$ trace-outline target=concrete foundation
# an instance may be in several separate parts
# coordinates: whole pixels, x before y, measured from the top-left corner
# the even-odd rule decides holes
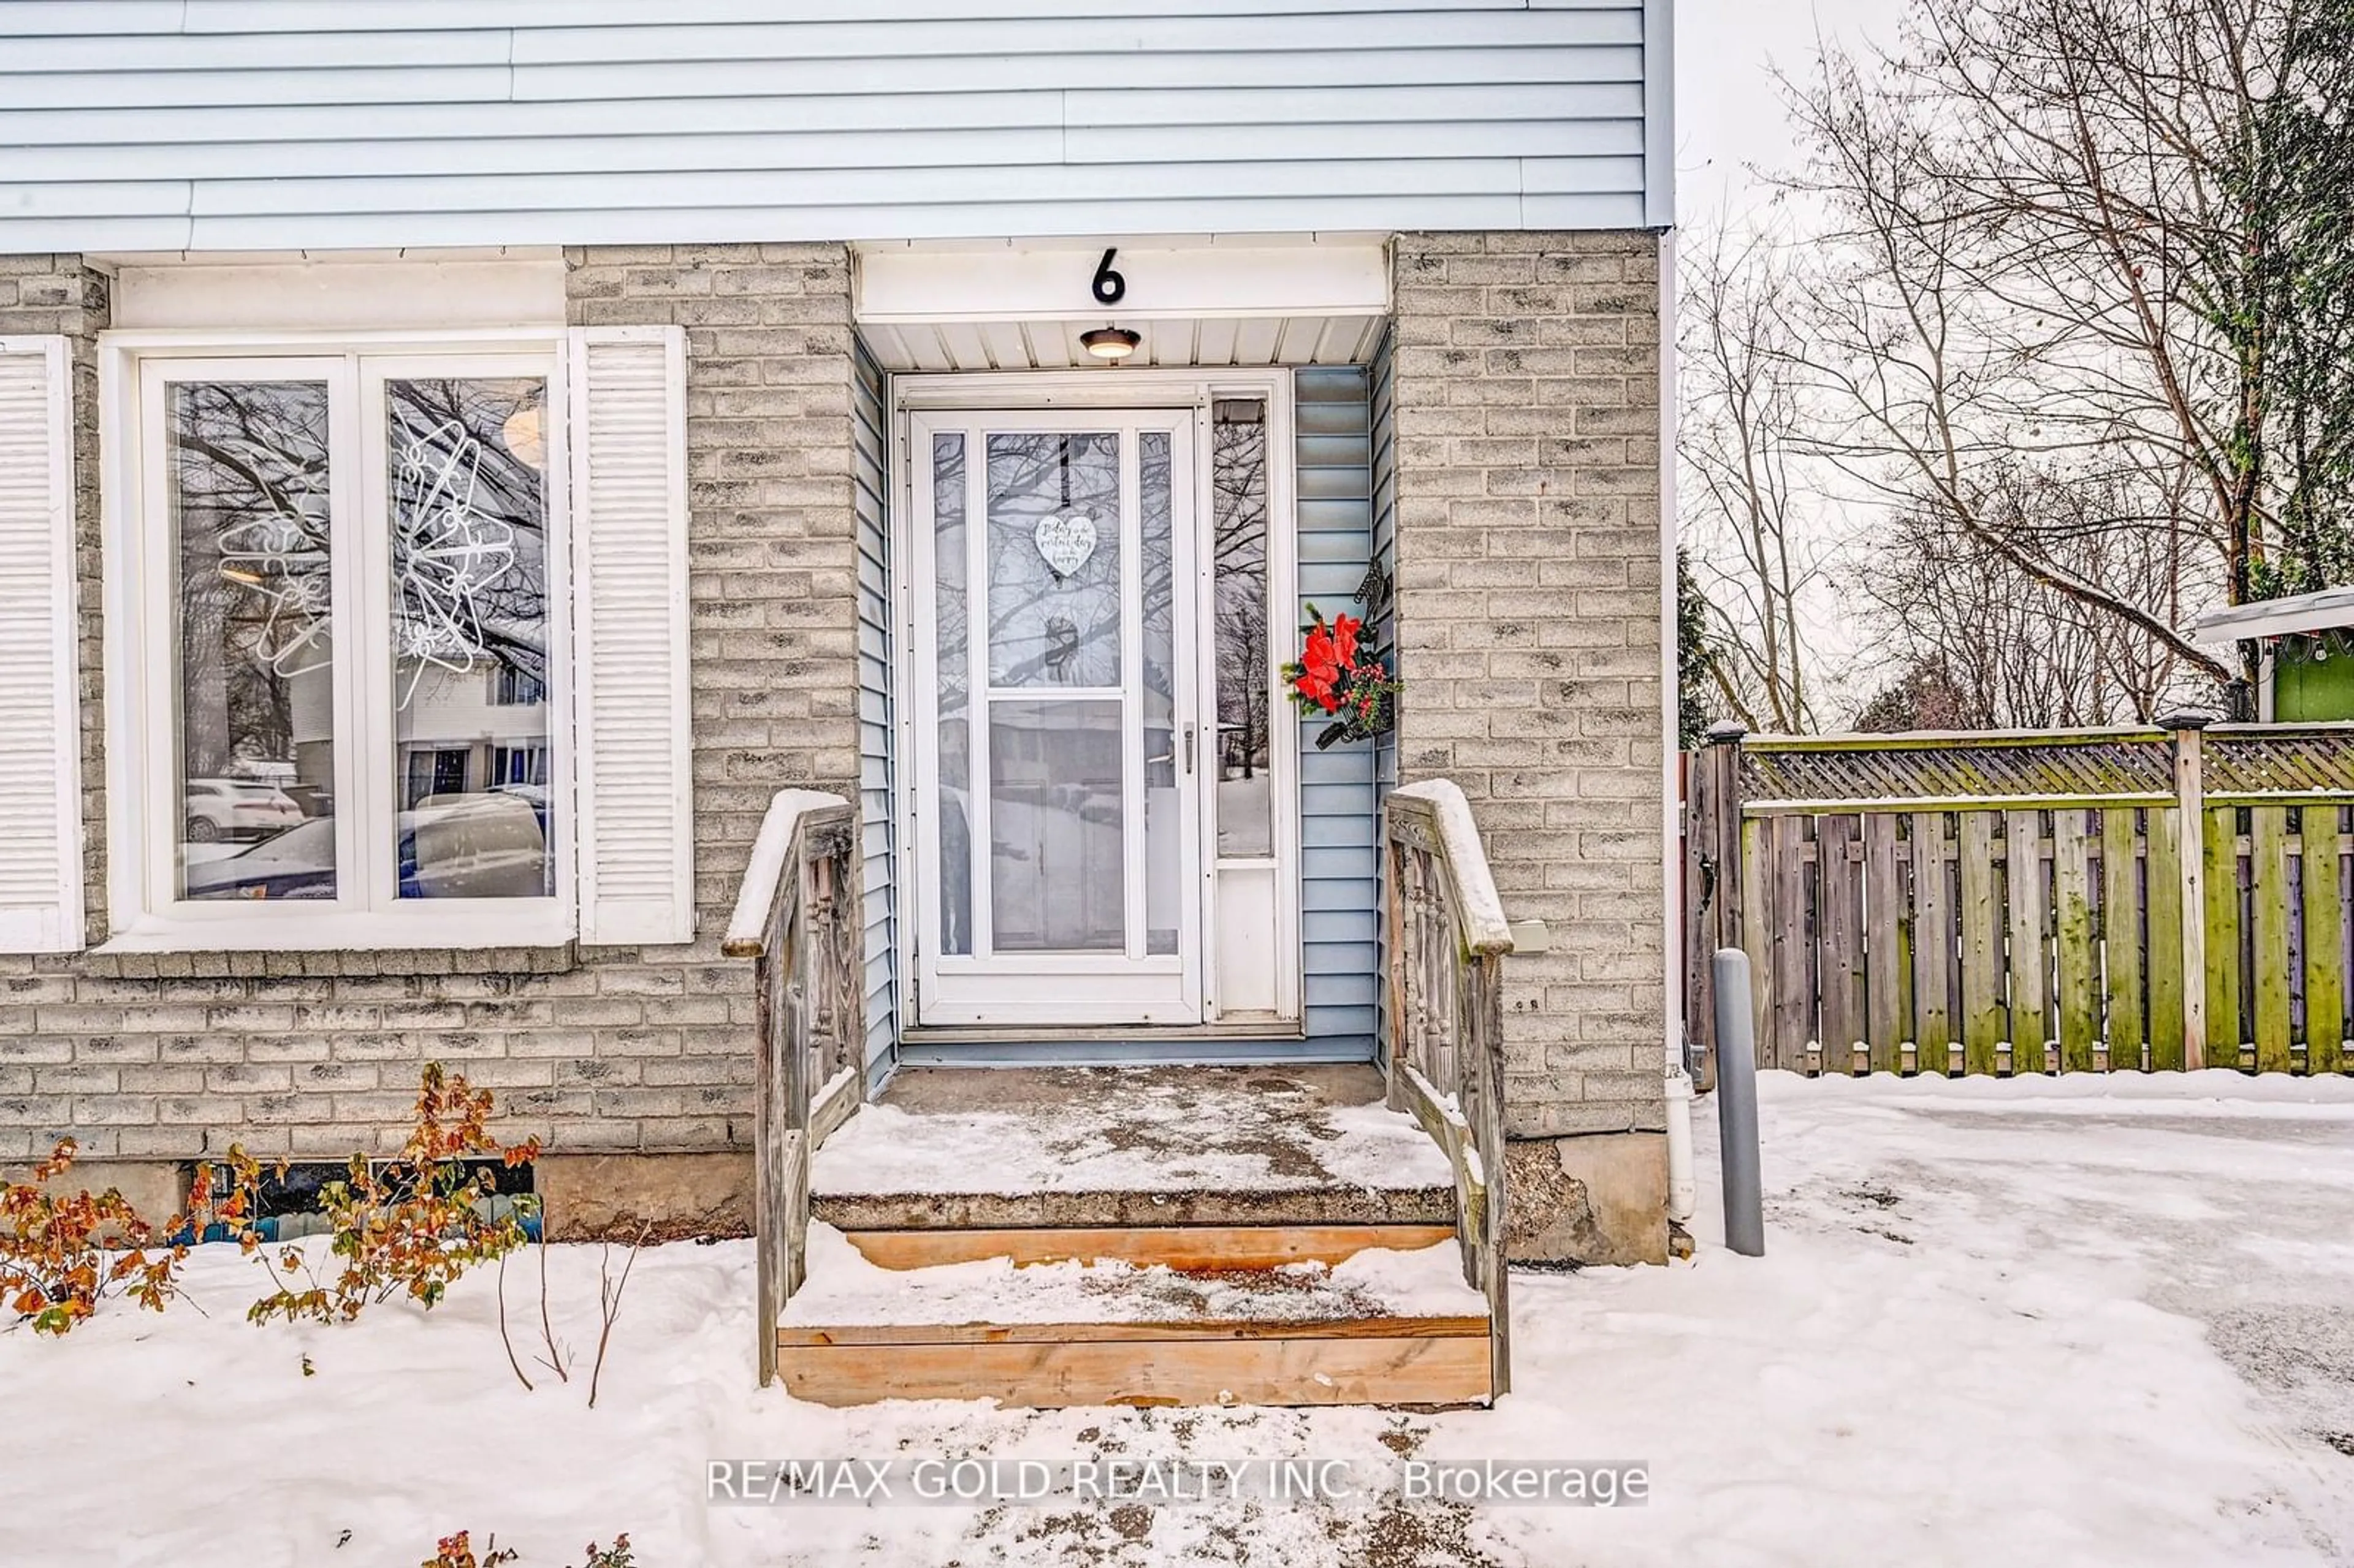
[[[189,1192],[189,1171],[187,1166],[165,1161],[77,1161],[66,1173],[48,1183],[47,1190],[55,1197],[80,1192],[102,1193],[111,1189],[119,1192],[142,1219],[158,1227],[185,1212]],[[0,1167],[0,1183],[21,1181],[30,1174],[27,1165]]]
[[[1516,1140],[1509,1146],[1506,1163],[1506,1238],[1508,1256],[1514,1261],[1615,1265],[1666,1262],[1668,1252],[1666,1139],[1663,1134],[1643,1132]]]
[[[649,1240],[664,1241],[704,1236],[745,1236],[752,1231],[754,1168],[749,1153],[681,1153],[663,1155],[542,1156],[534,1166],[547,1238],[557,1241],[634,1239],[646,1225],[653,1226]]]

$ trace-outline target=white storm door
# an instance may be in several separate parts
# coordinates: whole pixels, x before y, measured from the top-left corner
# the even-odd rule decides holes
[[[915,1021],[931,1026],[1192,1024],[1204,1019],[1194,519],[1196,479],[1193,411],[913,413],[909,434],[915,583],[912,648],[918,919]]]

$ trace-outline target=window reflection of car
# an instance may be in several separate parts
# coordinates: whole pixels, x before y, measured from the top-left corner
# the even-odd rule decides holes
[[[399,895],[404,898],[545,897],[553,893],[551,863],[547,853],[545,804],[503,789],[484,794],[427,797],[413,810],[399,812]],[[186,896],[192,899],[327,899],[336,896],[336,846],[333,817],[313,819],[239,853],[185,868]]]
[[[272,784],[229,779],[191,779],[186,783],[185,833],[186,842],[199,843],[263,838],[279,833],[304,821],[303,810],[281,789]]]
[[[553,894],[546,842],[545,790],[535,800],[517,789],[485,793],[427,797],[401,819],[402,897],[540,897]]]
[[[228,855],[184,867],[186,896],[191,899],[249,898],[322,899],[335,896],[335,848],[334,818],[323,817],[305,821],[256,845]]]

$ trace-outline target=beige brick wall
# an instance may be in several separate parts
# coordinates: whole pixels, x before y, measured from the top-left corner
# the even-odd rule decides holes
[[[1548,923],[1552,949],[1506,963],[1507,1120],[1515,1137],[1653,1129],[1663,1126],[1661,1062],[1665,1026],[1660,526],[1659,239],[1649,233],[1494,233],[1401,235],[1396,247],[1394,356],[1401,703],[1398,759],[1403,780],[1448,776],[1470,796],[1509,914]]]
[[[570,314],[576,323],[678,323],[688,328],[696,881],[703,937],[688,948],[0,959],[0,1162],[27,1156],[69,1131],[94,1158],[184,1158],[219,1151],[234,1138],[260,1152],[329,1157],[398,1141],[424,1060],[439,1059],[498,1090],[511,1135],[535,1132],[559,1151],[715,1150],[749,1144],[752,1005],[748,966],[718,958],[716,943],[769,793],[788,784],[854,791],[857,779],[847,254],[840,246],[583,249],[568,253]],[[106,279],[71,257],[0,257],[0,333],[68,333],[77,337],[88,790],[94,922],[103,930],[102,803],[93,334],[106,323]]]

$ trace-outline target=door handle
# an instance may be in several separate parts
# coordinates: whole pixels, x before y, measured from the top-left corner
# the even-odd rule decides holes
[[[1185,774],[1190,777],[1195,772],[1196,733],[1194,726],[1189,724],[1183,726],[1184,739]]]

